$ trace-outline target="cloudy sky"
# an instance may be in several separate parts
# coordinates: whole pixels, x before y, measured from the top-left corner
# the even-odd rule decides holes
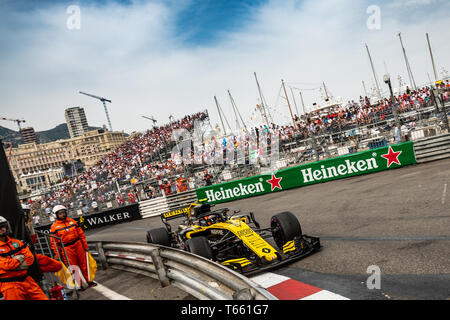
[[[83,91],[113,100],[108,106],[113,129],[129,132],[151,129],[151,122],[141,116],[154,116],[161,125],[167,123],[171,114],[176,118],[208,108],[213,124],[220,123],[214,99],[215,95],[232,126],[234,121],[227,89],[231,93],[244,118],[251,125],[262,119],[255,111],[259,96],[253,72],[257,74],[264,96],[277,123],[289,123],[289,111],[286,101],[280,95],[281,78],[285,81],[294,113],[293,92],[300,114],[302,110],[298,88],[302,90],[306,106],[320,100],[319,88],[324,80],[330,94],[345,100],[355,99],[364,94],[363,80],[368,90],[374,85],[364,43],[369,46],[381,86],[386,90],[382,77],[388,70],[396,87],[399,75],[409,82],[398,36],[401,32],[416,84],[422,85],[434,78],[425,35],[429,32],[438,71],[450,69],[450,31],[449,26],[450,0],[396,0],[392,1],[308,0],[120,0],[72,1],[0,0],[0,117],[22,118],[37,131],[48,130],[64,122],[64,109],[75,106],[84,107],[90,126],[108,125],[101,102],[77,93]],[[0,121],[0,125],[17,131],[15,122]]]

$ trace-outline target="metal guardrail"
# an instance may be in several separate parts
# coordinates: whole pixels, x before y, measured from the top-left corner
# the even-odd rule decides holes
[[[219,264],[196,255],[177,249],[151,244],[131,242],[122,242],[102,241],[100,242],[89,242],[89,246],[94,249],[90,252],[99,265],[104,269],[109,267],[129,272],[143,274],[160,281],[162,287],[172,285],[201,300],[276,300],[278,299],[259,285],[242,275],[230,269]]]
[[[160,197],[149,200],[141,201],[139,203],[139,207],[141,214],[142,218],[146,218],[151,217],[158,216],[163,213],[180,208],[185,207],[189,205],[197,200],[196,191],[192,190],[177,194],[165,197]]]
[[[167,202],[170,210],[173,210],[187,206],[192,203],[196,201],[197,201],[197,195],[195,190],[190,190],[192,191],[188,191],[174,195],[168,196],[167,198]]]
[[[157,216],[164,212],[170,211],[168,207],[167,200],[165,197],[159,197],[154,199],[141,201],[139,203],[139,209],[141,213],[142,218],[146,218],[150,217]]]

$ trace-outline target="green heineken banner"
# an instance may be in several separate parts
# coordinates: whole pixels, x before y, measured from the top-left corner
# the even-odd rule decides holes
[[[290,168],[283,169],[270,174],[264,174],[234,181],[196,189],[198,199],[207,199],[207,202],[211,204],[232,201],[239,199],[300,187],[317,183],[329,181],[401,167],[417,163],[414,152],[412,141],[390,146],[352,154],[306,164]]]

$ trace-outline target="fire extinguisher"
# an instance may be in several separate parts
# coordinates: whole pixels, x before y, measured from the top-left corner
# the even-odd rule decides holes
[[[49,290],[50,292],[50,300],[67,300],[67,297],[63,287],[57,284],[57,282],[55,282],[55,285]]]

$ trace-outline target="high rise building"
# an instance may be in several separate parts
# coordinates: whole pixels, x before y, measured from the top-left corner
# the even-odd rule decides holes
[[[22,137],[25,144],[30,143],[38,143],[37,138],[35,131],[32,127],[28,127],[26,128],[22,128],[21,131]]]
[[[82,135],[83,133],[88,131],[88,125],[85,113],[83,108],[79,107],[73,107],[65,110],[65,118],[71,139]]]

